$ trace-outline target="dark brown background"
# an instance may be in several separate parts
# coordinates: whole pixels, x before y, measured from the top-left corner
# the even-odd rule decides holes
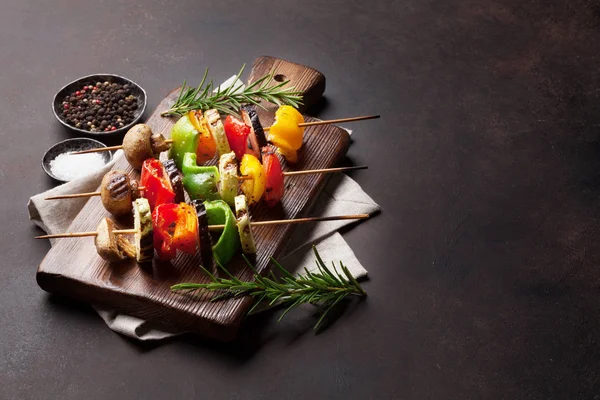
[[[102,1],[95,2],[10,0],[3,3],[0,19],[0,167],[2,250],[0,273],[0,398],[125,399],[176,398],[403,398],[503,398],[512,399],[591,398],[599,392],[600,282],[599,262],[600,128],[600,8],[592,1],[379,1],[232,2]],[[90,307],[47,295],[37,287],[33,276],[50,243],[31,239],[40,232],[28,222],[25,205],[29,196],[52,186],[38,165],[45,149],[70,135],[54,120],[50,110],[52,96],[64,83],[93,72],[119,73],[138,81],[149,93],[149,110],[185,78],[196,82],[207,65],[218,82],[264,53],[319,68],[327,77],[326,102],[316,116],[323,118],[380,113],[383,119],[357,124],[348,160],[371,168],[352,175],[382,207],[383,213],[344,234],[372,278],[363,285],[371,295],[322,334],[313,335],[311,308],[295,311],[277,325],[279,311],[248,319],[237,342],[227,346],[188,336],[158,346],[140,345],[111,332]]]

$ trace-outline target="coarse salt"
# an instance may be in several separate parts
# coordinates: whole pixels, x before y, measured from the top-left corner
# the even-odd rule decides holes
[[[54,158],[50,163],[50,168],[52,173],[59,179],[65,181],[70,181],[84,176],[104,166],[105,162],[104,157],[100,154],[94,153],[75,155],[68,153],[63,153]]]

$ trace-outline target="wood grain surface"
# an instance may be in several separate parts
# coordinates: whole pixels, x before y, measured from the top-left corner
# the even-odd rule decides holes
[[[206,282],[208,277],[198,268],[200,257],[181,254],[171,263],[154,260],[153,265],[143,269],[133,261],[109,264],[97,255],[92,238],[59,239],[41,263],[37,272],[37,282],[44,290],[111,307],[123,313],[154,321],[166,327],[191,331],[224,341],[233,339],[242,319],[252,302],[250,298],[229,299],[210,303],[210,294],[196,295],[171,292],[170,285],[182,282]],[[285,170],[298,170],[333,167],[343,157],[350,143],[347,132],[335,126],[326,125],[307,128],[297,164],[292,168],[284,166]],[[326,175],[314,174],[285,178],[286,192],[280,205],[270,209],[263,202],[251,209],[254,221],[304,217],[326,181]],[[311,68],[270,57],[259,57],[254,64],[249,82],[269,72],[275,70],[275,78],[281,79],[281,75],[305,95],[305,107],[321,97],[325,87],[324,75]],[[258,252],[253,260],[260,273],[267,272],[269,257],[276,257],[284,248],[294,226],[261,226],[254,229]],[[102,217],[111,216],[103,207],[99,197],[93,197],[88,201],[69,228],[69,232],[94,230]],[[177,88],[162,101],[146,123],[155,131],[170,136],[170,130],[176,119],[160,117],[160,113],[172,104],[178,93]],[[227,266],[230,271],[242,280],[252,279],[252,273],[239,254]],[[128,171],[132,177],[139,178],[139,174],[131,168],[123,156],[113,168]],[[269,126],[273,120],[272,111],[259,110],[259,115],[264,126]],[[115,219],[119,227],[132,227],[132,217]]]
[[[303,91],[304,103],[298,108],[302,113],[310,106],[316,103],[325,92],[326,82],[325,76],[315,69],[268,56],[263,56],[256,59],[253,65],[249,81],[253,81],[275,70],[274,79],[277,83],[288,80],[299,90]],[[262,105],[268,110],[274,111],[277,106],[271,103],[262,102]]]

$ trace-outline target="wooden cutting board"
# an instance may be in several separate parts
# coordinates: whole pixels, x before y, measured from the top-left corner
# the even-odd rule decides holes
[[[37,271],[37,283],[46,291],[109,307],[130,315],[153,321],[163,326],[195,332],[218,340],[227,341],[233,339],[245,314],[253,302],[249,297],[210,302],[211,293],[193,295],[170,291],[170,285],[183,282],[208,282],[207,277],[199,267],[200,257],[181,254],[170,263],[154,260],[153,265],[143,268],[133,261],[109,263],[100,258],[96,252],[93,237],[59,239],[44,258]],[[251,209],[252,220],[257,221],[302,217],[306,215],[326,181],[327,175],[313,174],[285,178],[286,189],[281,205],[270,209],[262,202]],[[297,164],[285,170],[299,170],[334,167],[347,151],[349,140],[347,132],[335,126],[326,125],[307,128]],[[289,79],[294,86],[305,94],[305,107],[318,100],[325,90],[325,77],[312,68],[270,57],[260,57],[254,62],[250,82],[274,70],[276,80]],[[291,225],[254,227],[253,231],[257,242],[258,253],[252,261],[262,275],[268,271],[270,258],[278,256],[284,248],[293,229]],[[102,217],[112,217],[103,207],[99,197],[91,197],[71,224],[69,232],[94,230]],[[174,101],[178,93],[179,89],[172,92],[162,101],[146,123],[156,132],[162,132],[168,137],[176,119],[160,116]],[[242,280],[252,279],[252,272],[245,264],[241,256],[237,256],[227,266],[228,270]],[[269,126],[273,121],[275,107],[270,106],[268,111],[258,110],[263,126]],[[127,170],[134,179],[139,179],[139,173],[131,168],[123,156],[115,165],[114,169]],[[130,216],[115,220],[122,229],[134,226]]]

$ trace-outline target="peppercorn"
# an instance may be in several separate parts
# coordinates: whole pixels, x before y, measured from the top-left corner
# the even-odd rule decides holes
[[[75,127],[85,129],[93,132],[102,131],[113,131],[132,122],[138,105],[137,99],[131,92],[132,87],[128,84],[123,85],[107,82],[98,82],[94,85],[90,84],[83,86],[78,90],[64,97],[60,111],[61,115],[67,123]]]

